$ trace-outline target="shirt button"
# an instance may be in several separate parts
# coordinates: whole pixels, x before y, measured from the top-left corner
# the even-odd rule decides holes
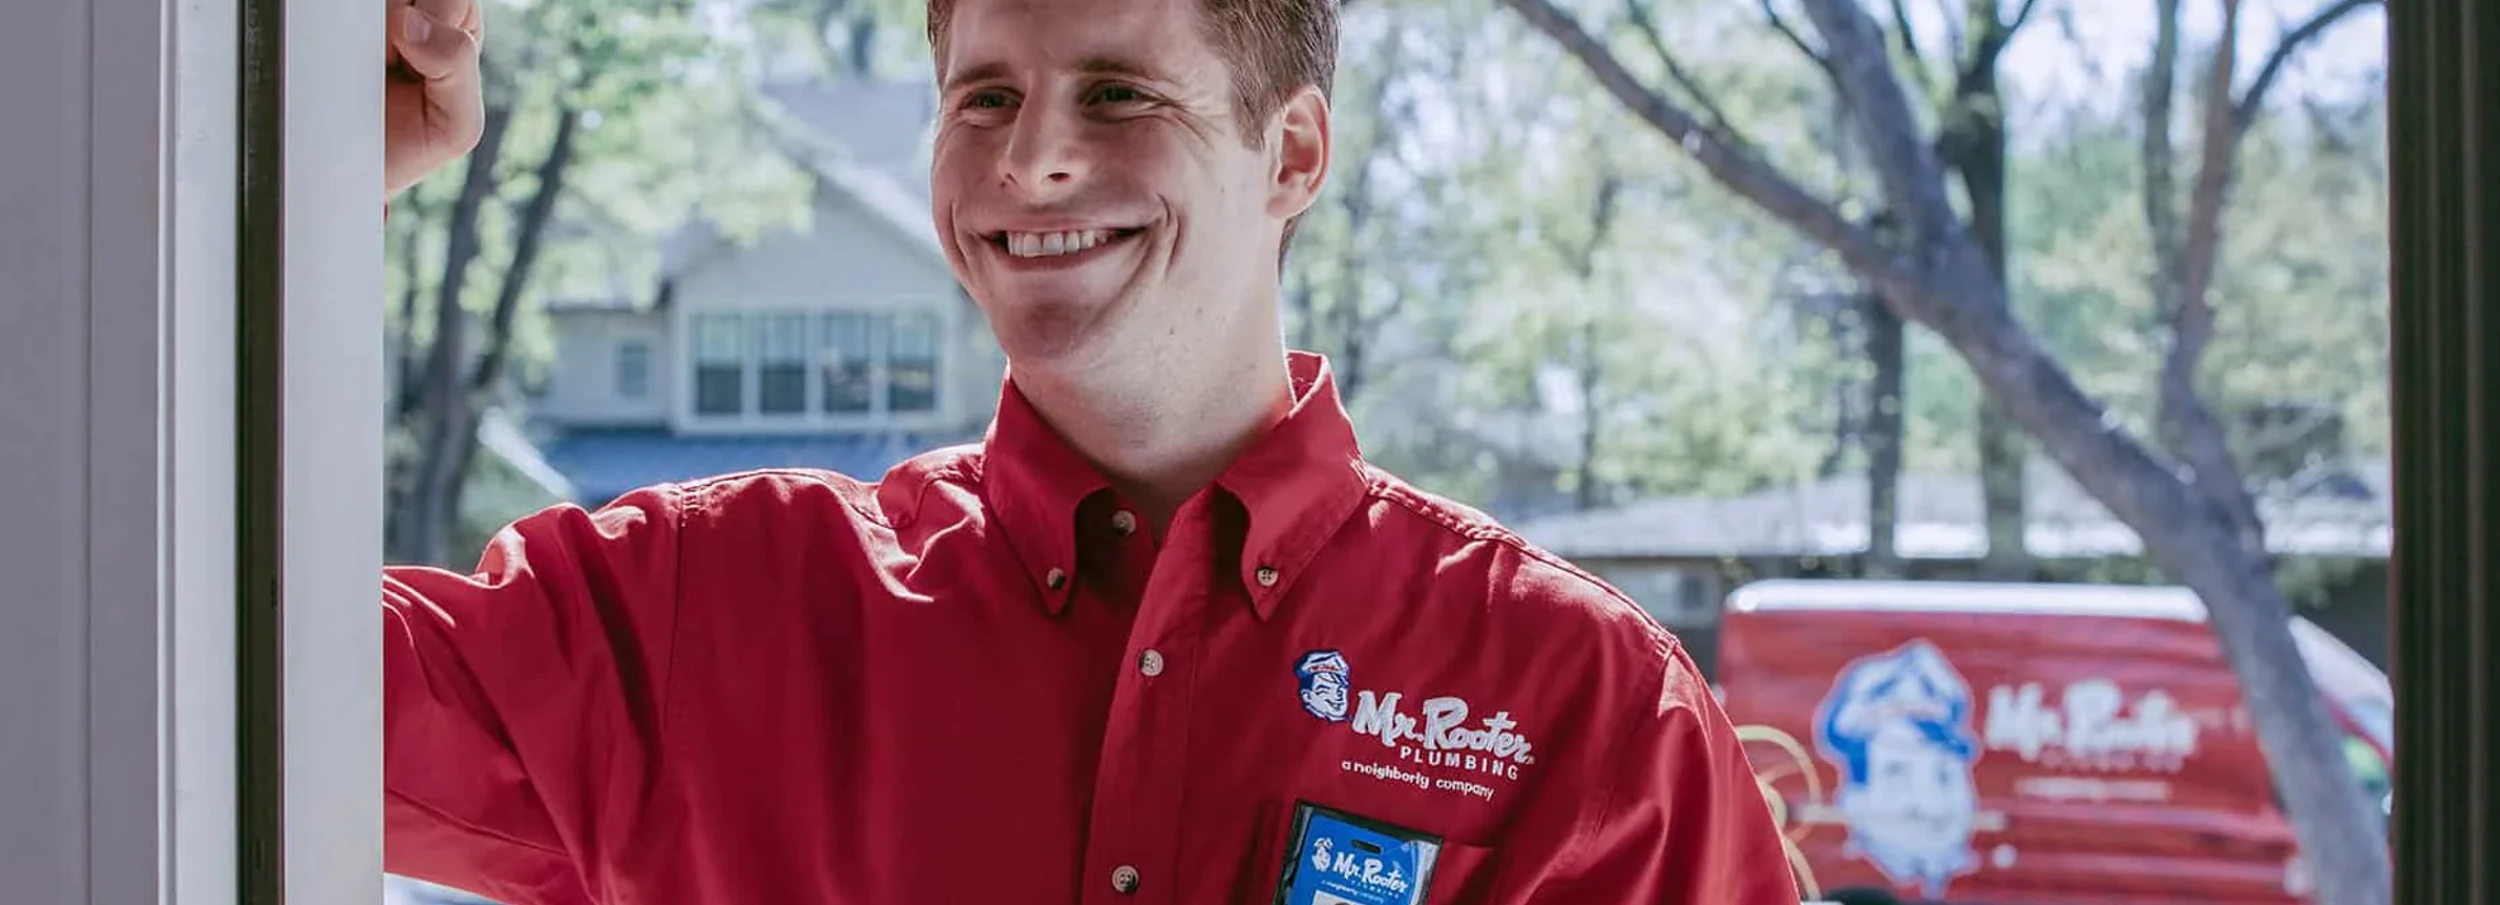
[[[1257,569],[1255,576],[1257,583],[1263,587],[1272,587],[1279,581],[1279,573],[1277,569],[1271,566],[1263,566]]]
[[[1067,576],[1064,570],[1057,568],[1053,568],[1046,573],[1045,581],[1048,588],[1056,590],[1064,586],[1067,580]]]
[[[1123,537],[1131,535],[1136,530],[1136,518],[1134,514],[1128,511],[1122,510],[1115,513],[1112,517],[1112,527],[1116,534]]]
[[[1141,878],[1139,873],[1133,866],[1121,865],[1112,870],[1111,883],[1114,890],[1121,894],[1127,894],[1134,893],[1139,887]]]
[[[1164,671],[1165,658],[1158,650],[1148,649],[1140,654],[1138,667],[1140,672],[1147,677],[1157,677]]]

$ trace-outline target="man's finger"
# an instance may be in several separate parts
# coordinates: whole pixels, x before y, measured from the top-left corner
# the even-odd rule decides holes
[[[483,20],[480,0],[410,0],[410,4],[429,15],[437,23],[446,23],[468,32],[474,37],[482,37]]]
[[[430,81],[474,76],[478,63],[478,45],[473,36],[452,24],[438,20],[414,6],[395,7],[397,19],[392,43],[411,70]]]

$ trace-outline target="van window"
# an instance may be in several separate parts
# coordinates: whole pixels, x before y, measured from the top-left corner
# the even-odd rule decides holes
[[[2344,738],[2344,751],[2348,762],[2370,798],[2382,803],[2383,809],[2392,794],[2392,784],[2387,763],[2373,744],[2360,736],[2347,734]]]

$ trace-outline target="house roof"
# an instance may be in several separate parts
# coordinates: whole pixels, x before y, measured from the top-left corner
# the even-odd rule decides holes
[[[573,499],[586,505],[601,505],[627,492],[660,483],[691,480],[755,469],[789,467],[828,469],[865,480],[876,480],[898,463],[930,447],[927,438],[910,435],[866,434],[749,435],[712,436],[675,434],[661,428],[573,429],[543,446],[543,457],[575,487]]]
[[[843,194],[940,267],[949,266],[934,227],[924,153],[935,114],[935,88],[927,82],[882,82],[855,80],[832,84],[809,81],[770,83],[757,89],[768,105],[754,112],[756,120],[793,163],[808,170],[825,187]],[[706,220],[689,224],[662,241],[662,275],[676,276],[708,259],[725,241],[715,226]]]
[[[483,413],[479,420],[477,441],[486,451],[504,462],[521,477],[537,487],[552,499],[577,499],[576,489],[563,471],[545,459],[544,451],[533,445],[509,412],[496,407]]]
[[[1664,497],[1611,509],[1550,517],[1521,523],[1516,530],[1523,537],[1561,556],[1588,558],[1660,558],[1730,556],[1846,556],[1864,553],[1868,542],[1867,485],[1864,476],[1845,476],[1730,498]],[[2260,500],[2270,546],[2285,555],[2386,556],[2391,545],[2391,513],[2385,489],[2387,463],[2380,459],[2355,478],[2331,482],[2297,497]],[[1976,476],[1959,474],[1903,475],[1899,490],[1895,542],[1900,556],[1916,559],[1974,559],[1985,555],[1987,544],[1981,488]],[[2053,464],[2038,463],[2030,470],[2026,500],[2028,550],[2048,558],[2087,558],[2134,555],[2141,550],[2141,539]]]

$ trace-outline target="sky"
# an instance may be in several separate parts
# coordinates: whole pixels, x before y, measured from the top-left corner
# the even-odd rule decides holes
[[[2134,102],[2122,80],[2149,57],[2154,36],[2153,0],[2039,0],[2043,4],[2001,60],[2009,80],[2040,103],[2070,106],[2078,102],[2130,105]],[[2301,97],[2345,99],[2375,87],[2368,75],[2385,64],[2385,20],[2383,10],[2373,7],[2350,13],[2295,57],[2268,99],[2278,103]],[[2284,34],[2327,4],[2328,0],[2242,0],[2239,64],[2240,84],[2245,87]],[[2220,0],[2184,0],[2183,29],[2191,47],[2211,41],[2220,28]],[[1924,6],[1912,18],[1926,33],[1941,34],[1937,0],[1911,0]],[[2071,38],[2063,24],[2069,19],[2074,26]]]

